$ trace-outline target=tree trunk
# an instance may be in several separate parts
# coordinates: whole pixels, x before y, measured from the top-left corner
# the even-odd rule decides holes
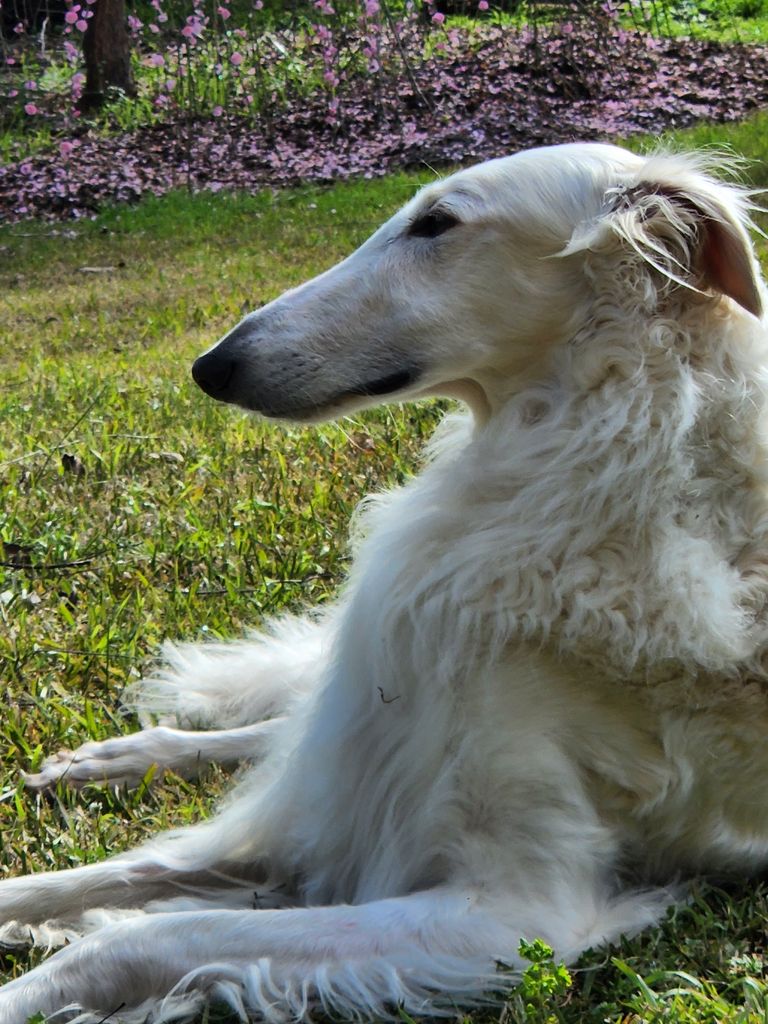
[[[125,0],[96,0],[91,9],[94,15],[89,19],[83,42],[83,53],[86,69],[86,81],[80,108],[85,112],[97,109],[103,104],[110,89],[117,89],[129,95],[135,94],[130,55],[130,41],[126,24]]]

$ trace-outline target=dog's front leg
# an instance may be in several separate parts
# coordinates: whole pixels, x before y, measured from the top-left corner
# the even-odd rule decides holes
[[[216,905],[251,907],[254,903],[254,891],[269,897],[277,883],[267,878],[256,863],[247,867],[228,865],[226,875],[214,865],[198,865],[173,862],[174,851],[150,845],[102,862],[62,871],[46,872],[0,881],[0,947],[23,947],[33,943],[50,947],[60,945],[91,929],[100,927],[105,920],[126,916],[146,907],[152,910],[195,897],[198,906]],[[199,830],[189,829],[187,849],[196,846],[201,849],[204,842]],[[281,888],[287,900],[291,896]]]
[[[193,1021],[210,995],[226,1000],[244,1015],[263,1015],[267,1020],[308,1018],[313,1005],[342,1016],[391,1018],[400,1008],[421,1015],[459,1000],[470,1001],[505,986],[514,976],[497,974],[498,963],[517,966],[519,938],[541,935],[566,957],[588,944],[642,927],[658,917],[671,895],[662,891],[607,899],[591,888],[553,894],[554,902],[517,896],[504,890],[445,887],[364,904],[281,910],[218,910],[150,915],[117,922],[73,943],[27,975],[0,989],[0,1024],[22,1024],[35,1012],[53,1013],[65,1006],[81,1006],[95,1022],[116,1011],[115,1020],[153,1021],[161,1008],[176,1020]]]
[[[73,943],[24,977],[14,980],[0,990],[0,1024],[21,1024],[38,1011],[48,1015],[73,1004],[93,1014],[96,1020],[124,1006],[126,1019],[133,1020],[130,1011],[141,1011],[149,1021],[168,994],[190,1008],[189,1020],[213,990],[253,1013],[305,1017],[312,1002],[342,1013],[356,1010],[389,1016],[400,1004],[422,1013],[432,997],[476,996],[495,984],[495,959],[514,955],[518,936],[497,915],[497,900],[481,900],[470,891],[436,890],[362,905],[275,911],[217,911],[159,914],[120,921]]]

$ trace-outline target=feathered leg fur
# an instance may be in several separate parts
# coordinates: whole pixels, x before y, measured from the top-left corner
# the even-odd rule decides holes
[[[163,649],[164,662],[158,670],[129,689],[124,696],[125,705],[136,712],[147,727],[141,731],[103,741],[90,741],[74,751],[63,749],[46,759],[38,772],[25,774],[25,784],[32,789],[49,789],[60,781],[77,788],[95,782],[115,786],[139,784],[153,766],[190,778],[212,761],[232,768],[241,762],[261,760],[277,737],[286,717],[315,690],[323,661],[333,640],[334,624],[328,615],[321,619],[287,617],[272,623],[269,633],[252,635],[248,640],[226,644],[166,644]]]
[[[497,971],[497,965],[517,966],[516,950],[521,935],[541,935],[565,952],[634,931],[656,920],[671,896],[663,891],[599,904],[592,893],[551,892],[543,904],[531,895],[504,896],[467,889],[436,888],[430,891],[358,905],[292,910],[215,910],[140,917],[111,924],[61,950],[33,972],[7,985],[0,993],[0,1023],[19,1024],[38,1011],[49,1013],[66,1005],[117,1010],[128,1003],[134,1010],[117,1014],[122,1022],[143,1022],[152,1010],[155,1023],[180,1016],[190,1019],[210,997],[226,1002],[244,1018],[256,1014],[273,1021],[304,1018],[313,1004],[342,1017],[399,1018],[399,1008],[418,1015],[452,1011],[456,1001],[470,1003],[509,983]],[[102,1016],[87,1012],[77,1020],[96,1021]],[[552,914],[558,901],[564,916]],[[158,994],[169,993],[159,1005]]]

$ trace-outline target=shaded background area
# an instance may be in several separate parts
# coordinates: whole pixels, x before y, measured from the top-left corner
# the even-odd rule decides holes
[[[36,216],[58,219],[91,215],[105,203],[129,201],[175,188],[249,190],[380,174],[416,166],[441,167],[502,155],[528,145],[663,132],[697,122],[730,122],[768,103],[768,20],[760,0],[695,5],[681,0],[628,0],[624,3],[461,0],[439,4],[430,0],[344,0],[265,4],[264,0],[207,1],[151,0],[128,7],[122,36],[112,33],[110,46],[123,49],[131,73],[115,72],[118,84],[105,84],[106,65],[92,55],[105,52],[89,44],[101,5],[116,4],[117,18],[125,0],[46,0],[15,0],[3,9],[0,79],[0,217],[11,221]]]

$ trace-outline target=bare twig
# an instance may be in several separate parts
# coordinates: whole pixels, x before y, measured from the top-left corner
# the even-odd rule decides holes
[[[301,585],[318,580],[327,580],[335,578],[332,573],[316,573],[300,578],[274,579],[274,583],[281,585]],[[219,588],[200,589],[196,591],[196,596],[204,597],[225,595],[231,593],[231,590],[225,587],[217,587]],[[238,588],[234,591],[239,594],[243,594],[260,592],[264,590],[264,585],[253,587]],[[165,588],[168,590],[175,590],[176,586]]]
[[[416,79],[408,57],[403,46],[395,23],[388,6],[386,0],[381,0],[381,8],[384,12],[388,24],[393,36],[397,48],[401,56],[406,73],[413,89],[428,110],[433,111],[434,106],[427,96],[422,91]]]
[[[95,555],[90,557],[59,562],[45,563],[38,563],[27,561],[0,561],[0,567],[16,570],[32,570],[36,572],[40,572],[57,571],[67,569],[80,569],[92,563],[102,552],[100,552]]]
[[[57,445],[56,445],[49,450],[47,456],[42,465],[35,474],[33,480],[35,481],[40,477],[47,467],[55,451],[61,448],[63,443],[83,421],[88,415],[94,407],[98,404],[107,388],[106,383],[102,387],[76,420],[66,431]]]

